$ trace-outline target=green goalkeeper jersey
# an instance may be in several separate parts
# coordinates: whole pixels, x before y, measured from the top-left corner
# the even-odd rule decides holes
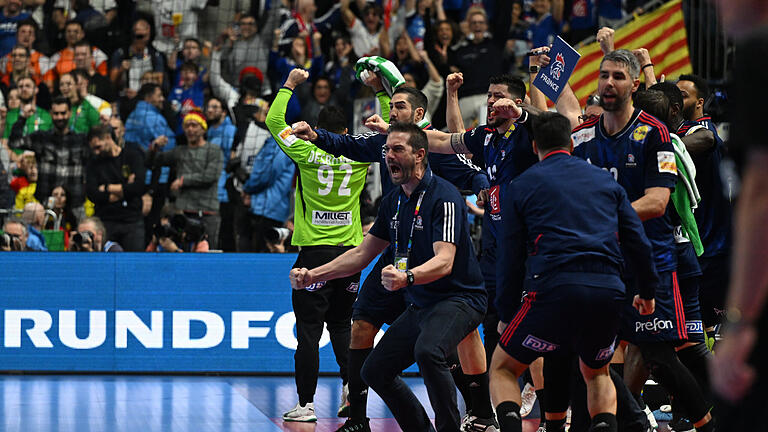
[[[299,166],[299,177],[296,190],[294,223],[295,229],[291,243],[296,246],[335,245],[356,246],[362,242],[362,232],[360,216],[360,195],[364,187],[369,163],[360,163],[344,157],[337,157],[318,148],[313,144],[298,138],[292,133],[292,129],[285,121],[285,113],[287,104],[293,92],[283,87],[278,92],[271,106],[266,119],[266,125],[280,147]]]

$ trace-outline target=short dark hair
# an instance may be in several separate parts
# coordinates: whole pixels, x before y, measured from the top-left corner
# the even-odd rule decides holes
[[[51,103],[51,107],[54,105],[59,105],[63,104],[67,105],[68,109],[71,109],[71,103],[69,99],[69,98],[62,96],[58,96],[53,99]]]
[[[77,82],[77,78],[82,78],[86,80],[86,82],[90,83],[90,77],[88,73],[83,69],[79,68],[75,69],[73,69],[70,73]]]
[[[638,91],[635,97],[634,106],[657,118],[666,124],[669,116],[670,101],[666,94],[663,91],[654,89],[649,89],[644,91]]]
[[[665,94],[669,101],[670,106],[677,104],[680,110],[682,110],[684,102],[683,100],[682,93],[678,87],[671,82],[666,81],[664,82],[659,82],[655,84],[648,89],[655,90],[663,92]]]
[[[93,126],[89,131],[87,135],[87,139],[86,142],[89,143],[95,139],[102,139],[108,137],[114,139],[113,131],[111,127],[107,125],[98,124]]]
[[[533,134],[537,149],[540,151],[545,151],[562,148],[569,148],[571,141],[571,125],[569,120],[564,116],[558,113],[546,111],[537,116],[532,124]]]
[[[407,133],[409,136],[407,143],[412,149],[413,154],[420,149],[424,149],[426,153],[422,163],[423,166],[427,166],[428,160],[427,156],[429,152],[427,134],[418,126],[411,123],[399,122],[395,122],[388,128],[388,135],[397,132]]]
[[[319,81],[326,81],[332,91],[334,88],[334,84],[332,80],[327,76],[326,75],[322,75],[315,78],[314,82],[312,82],[312,91],[314,92],[316,86]]]
[[[321,110],[318,115],[318,121],[317,125],[318,127],[334,133],[341,134],[347,126],[346,116],[343,110],[335,106],[328,105]]]
[[[16,45],[12,48],[11,52],[14,50],[21,49],[25,51],[27,57],[31,57],[31,50],[28,48],[21,45]]]
[[[80,27],[83,32],[85,29],[82,23],[78,21],[72,20],[68,20],[65,24],[64,28],[66,29],[66,27],[67,27],[74,24]]]
[[[425,94],[416,88],[404,86],[400,86],[394,91],[393,96],[397,94],[405,94],[408,101],[411,106],[411,109],[414,110],[418,108],[422,108],[426,111],[428,103],[428,100]]]
[[[160,85],[153,83],[147,83],[142,85],[139,90],[137,94],[137,100],[146,100],[146,98],[154,93],[157,89],[161,89]]]
[[[682,74],[678,79],[678,81],[688,81],[692,82],[697,93],[697,98],[702,98],[706,101],[709,96],[710,92],[709,86],[706,80],[696,75],[690,74]]]
[[[182,48],[184,44],[189,41],[196,43],[199,49],[202,49],[203,46],[201,42],[198,38],[192,37],[188,37],[184,39],[182,46]]]
[[[39,26],[35,20],[31,18],[28,18],[21,21],[17,24],[17,30],[22,27],[25,26],[29,26],[33,27],[33,29],[36,33],[39,29]]]
[[[489,84],[502,84],[507,86],[508,91],[512,96],[514,98],[524,99],[526,94],[526,88],[524,82],[520,79],[510,74],[502,74],[490,77]]]
[[[191,61],[185,61],[180,67],[180,71],[187,70],[191,70],[198,74],[199,71],[199,66],[195,63]]]
[[[89,41],[84,38],[85,39],[83,39],[79,41],[74,44],[73,48],[82,47],[86,47],[89,49],[91,49],[92,45]]]

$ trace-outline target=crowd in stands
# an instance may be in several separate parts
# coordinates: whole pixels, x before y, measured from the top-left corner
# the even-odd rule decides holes
[[[485,123],[487,79],[505,72],[526,76],[530,49],[549,45],[558,34],[573,44],[595,34],[600,26],[615,26],[641,4],[630,0],[274,0],[251,1],[203,0],[166,1],[64,0],[3,0],[0,12],[0,107],[0,219],[4,219],[1,247],[6,250],[77,250],[282,252],[289,248],[295,165],[280,151],[264,124],[270,100],[293,67],[308,69],[311,85],[301,87],[290,101],[286,115],[288,123],[303,120],[315,125],[321,108],[332,104],[345,110],[350,131],[359,130],[355,100],[373,100],[375,95],[355,78],[354,64],[360,57],[375,55],[390,59],[403,73],[407,85],[421,89],[429,96],[429,116],[436,129],[445,127],[445,78],[452,72],[463,72],[464,82],[458,94],[466,128]],[[372,218],[375,192],[365,194],[365,211]]]

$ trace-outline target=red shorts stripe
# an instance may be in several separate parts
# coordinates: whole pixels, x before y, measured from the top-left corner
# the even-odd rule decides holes
[[[674,304],[675,308],[678,332],[678,336],[682,339],[687,339],[687,330],[685,317],[684,312],[684,307],[680,292],[677,275],[676,272],[672,272],[673,292]]]
[[[513,319],[509,324],[505,330],[500,338],[500,344],[506,345],[509,341],[514,332],[521,322],[531,307],[531,303],[535,300],[535,292],[533,293],[529,293],[524,300],[524,301],[517,313]]]

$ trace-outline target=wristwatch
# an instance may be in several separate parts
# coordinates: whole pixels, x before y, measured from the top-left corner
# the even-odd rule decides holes
[[[409,270],[406,271],[407,282],[407,286],[412,286],[414,283],[414,277],[413,273]]]
[[[529,73],[538,73],[540,69],[540,66],[536,65],[530,65],[529,68]]]

